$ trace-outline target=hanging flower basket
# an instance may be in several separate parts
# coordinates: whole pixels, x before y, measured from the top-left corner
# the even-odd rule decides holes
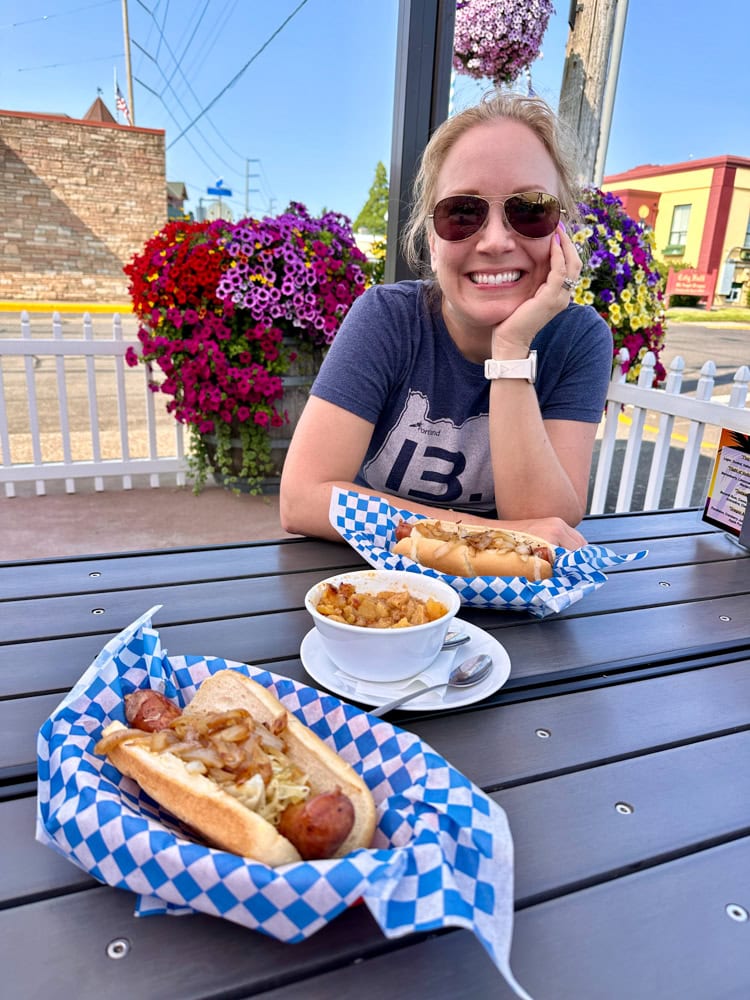
[[[554,8],[550,0],[459,0],[456,5],[453,66],[456,72],[477,79],[490,79],[498,86],[512,84],[533,62],[539,55],[542,40]]]
[[[291,367],[303,365],[305,392],[352,302],[365,289],[364,256],[355,245],[348,218],[332,212],[313,219],[302,204],[293,202],[282,216],[231,222],[221,220],[199,223],[173,220],[151,238],[125,269],[135,313],[140,321],[140,353],[131,348],[126,356],[129,365],[147,364],[152,374],[151,389],[168,395],[167,410],[191,429],[189,463],[196,493],[203,487],[210,472],[223,484],[259,493],[267,476],[277,476],[284,461],[274,461],[271,435],[288,434],[287,389],[301,385]],[[295,420],[301,409],[295,398]]]
[[[664,279],[657,269],[653,253],[653,234],[646,226],[627,215],[620,199],[616,195],[591,187],[584,189],[579,207],[582,223],[574,227],[573,242],[579,245],[586,245],[586,261],[579,285],[575,292],[574,302],[593,306],[607,322],[613,333],[615,357],[622,347],[627,348],[631,359],[626,368],[628,381],[637,382],[643,357],[649,351],[656,356],[655,382],[661,382],[667,373],[659,357],[664,344],[665,328]]]

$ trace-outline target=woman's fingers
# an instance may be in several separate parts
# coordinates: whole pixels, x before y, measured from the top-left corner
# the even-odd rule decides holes
[[[559,517],[536,518],[520,522],[502,522],[501,526],[526,532],[542,538],[551,544],[571,550],[579,548],[587,544],[585,537]]]
[[[570,237],[563,227],[559,225],[558,232],[560,239],[554,241],[560,249],[562,256],[560,264],[560,273],[562,280],[568,279],[574,282],[578,280],[582,269],[582,261]],[[571,291],[567,287],[565,291]]]

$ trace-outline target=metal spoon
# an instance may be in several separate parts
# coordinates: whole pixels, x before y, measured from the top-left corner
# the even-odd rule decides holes
[[[471,637],[466,633],[454,631],[449,631],[446,635],[441,649],[444,650],[452,649],[469,642]]]
[[[406,694],[369,711],[372,716],[381,716],[399,707],[405,703],[430,691],[443,687],[467,687],[478,683],[486,677],[493,665],[492,657],[485,653],[472,656],[453,668],[447,680]]]

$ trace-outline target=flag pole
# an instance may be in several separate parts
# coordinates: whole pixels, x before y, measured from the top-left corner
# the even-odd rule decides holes
[[[130,44],[128,20],[128,11],[127,0],[122,0],[123,27],[124,35],[124,45],[128,95],[131,126],[135,126],[136,121],[135,115],[130,50]]]

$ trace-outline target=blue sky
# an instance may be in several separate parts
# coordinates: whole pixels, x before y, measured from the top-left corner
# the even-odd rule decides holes
[[[219,177],[233,191],[232,208],[238,218],[247,204],[252,214],[281,211],[290,200],[303,201],[314,213],[326,208],[355,217],[366,199],[378,159],[389,169],[398,0],[128,0],[136,124],[166,130],[167,178],[185,182],[193,209]],[[617,173],[644,163],[668,163],[726,154],[750,157],[747,105],[750,94],[747,0],[630,0],[605,173]],[[84,115],[101,87],[103,100],[114,114],[114,73],[127,96],[121,0],[0,0],[0,109]],[[533,88],[556,107],[559,96],[568,30],[568,0],[558,0],[543,41],[543,56],[532,67]],[[486,87],[459,75],[453,88],[456,107],[472,103]],[[197,123],[179,135],[208,107]]]

